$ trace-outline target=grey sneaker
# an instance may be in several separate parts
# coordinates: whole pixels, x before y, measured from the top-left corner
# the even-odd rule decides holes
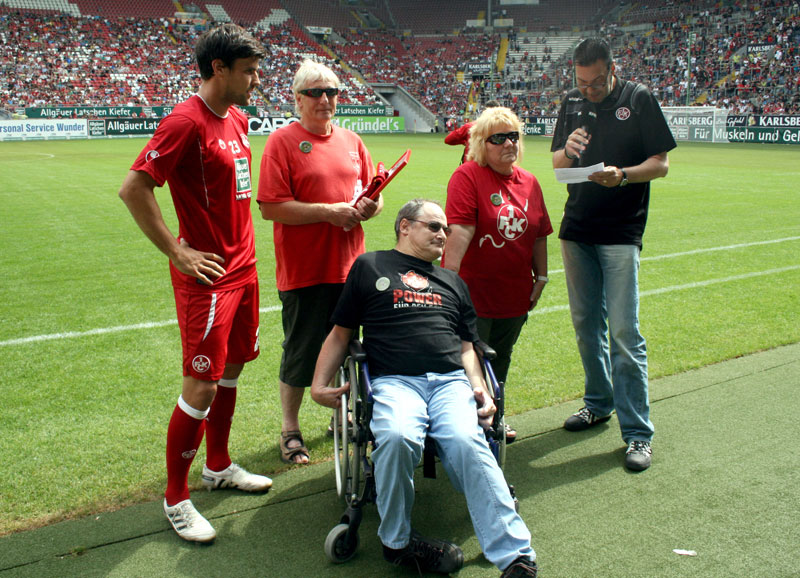
[[[584,407],[568,418],[564,424],[564,429],[571,431],[582,431],[599,424],[606,422],[611,418],[611,414],[604,416],[597,416],[591,412],[588,408]]]
[[[625,465],[628,469],[636,471],[642,471],[648,468],[651,464],[651,458],[652,454],[651,443],[647,441],[638,440],[630,441],[626,454]]]
[[[415,567],[419,573],[433,572],[444,574],[449,574],[460,570],[463,565],[463,553],[457,545],[446,541],[428,538],[424,537],[413,529],[409,543],[405,548],[397,550],[383,546],[384,559],[394,565]]]
[[[205,542],[210,542],[214,540],[216,536],[216,532],[209,522],[197,511],[189,499],[180,502],[173,506],[168,506],[165,498],[163,505],[165,514],[174,529],[180,537],[188,541]]]
[[[271,488],[272,484],[272,479],[264,476],[253,474],[233,462],[229,467],[220,472],[214,472],[204,465],[202,475],[202,483],[210,490],[222,488],[236,488],[244,491],[253,492],[262,492]]]

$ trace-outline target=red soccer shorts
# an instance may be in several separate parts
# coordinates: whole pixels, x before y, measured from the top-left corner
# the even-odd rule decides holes
[[[259,293],[258,282],[255,278],[250,284],[233,290],[207,293],[195,293],[175,288],[175,296],[178,321],[181,333],[183,356],[183,375],[206,381],[217,381],[222,377],[226,363],[243,364],[256,358],[259,353]]]

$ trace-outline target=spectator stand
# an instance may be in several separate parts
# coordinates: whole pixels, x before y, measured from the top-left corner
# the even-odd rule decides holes
[[[498,94],[498,100],[515,110],[523,117],[552,115],[557,112],[554,95],[558,93],[557,88],[564,81],[559,75],[559,65],[563,60],[571,58],[571,53],[582,37],[567,33],[563,34],[528,34],[513,34],[509,42],[509,50],[503,74],[503,91]],[[571,85],[571,71],[568,76]]]
[[[503,6],[499,15],[514,18],[515,26],[500,34],[467,27],[468,20],[486,18],[484,1],[459,3],[425,3],[423,8],[411,0],[362,0],[346,7],[332,0],[270,0],[256,4],[242,0],[219,0],[205,5],[176,4],[169,0],[144,0],[135,4],[116,0],[1,0],[0,13],[0,103],[8,109],[50,105],[169,105],[182,101],[195,91],[199,80],[194,70],[192,47],[199,32],[212,21],[230,20],[249,27],[271,52],[264,62],[262,91],[255,104],[271,112],[292,113],[291,80],[302,57],[321,58],[341,76],[344,90],[340,103],[363,104],[380,100],[370,85],[399,86],[432,116],[459,119],[479,109],[486,98],[496,97],[522,115],[555,113],[562,94],[573,87],[571,53],[576,33],[534,30],[536,9],[561,10],[555,0],[542,0],[539,7]],[[741,6],[698,0],[660,2],[645,0],[612,8],[607,0],[592,0],[597,13],[580,37],[597,34],[611,39],[621,76],[646,83],[664,105],[706,104],[744,113],[800,113],[800,11],[795,0],[766,0]],[[330,20],[343,25],[317,41],[303,27]],[[463,73],[469,64],[501,64],[498,78]]]
[[[620,15],[625,26],[618,50],[618,63],[626,76],[649,86],[664,106],[678,106],[688,104],[709,104],[733,110],[737,113],[760,112],[770,113],[798,111],[800,93],[798,89],[800,60],[798,53],[800,22],[793,1],[774,1],[747,8],[723,6],[707,2],[686,2],[663,6],[658,3],[644,4]],[[630,24],[641,21],[650,22],[643,25]]]

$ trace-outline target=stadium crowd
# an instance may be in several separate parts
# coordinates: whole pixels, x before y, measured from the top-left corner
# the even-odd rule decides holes
[[[768,0],[758,3],[722,3],[705,0],[675,0],[665,3],[640,2],[609,20],[598,21],[596,31],[612,40],[618,67],[626,77],[649,85],[663,106],[701,104],[730,109],[737,113],[800,114],[800,9],[796,0]],[[252,30],[271,55],[263,63],[261,94],[256,94],[252,104],[274,113],[289,114],[293,107],[290,79],[300,60],[310,55],[328,64],[343,81],[342,104],[369,104],[381,101],[368,83],[399,84],[437,117],[459,121],[474,114],[484,100],[495,98],[524,117],[556,114],[562,95],[574,85],[569,51],[537,57],[526,54],[513,66],[482,77],[463,73],[467,62],[495,62],[501,47],[501,34],[419,36],[372,30],[342,29],[320,44],[306,33],[300,24],[291,19],[280,25]],[[178,25],[174,19],[140,19],[91,16],[76,17],[50,12],[22,12],[0,7],[0,107],[8,109],[48,105],[167,105],[182,101],[197,88],[199,76],[187,78],[178,72],[191,69],[196,27]],[[509,35],[509,45],[518,46],[517,32]],[[547,43],[546,33],[536,32],[537,42]]]
[[[57,14],[7,13],[0,16],[0,41],[2,45],[0,56],[0,100],[5,108],[30,106],[61,105],[154,105],[180,102],[193,92],[195,87],[183,78],[182,71],[193,68],[193,56],[175,37],[168,22],[155,20],[109,19],[98,17],[76,17]],[[184,41],[194,41],[192,36]]]
[[[488,62],[499,44],[499,38],[495,36],[479,35],[432,38],[399,37],[388,32],[346,32],[341,35],[347,42],[334,45],[335,49],[346,56],[351,65],[358,69],[368,82],[399,84],[415,97],[428,109],[441,116],[451,116],[463,113],[468,93],[472,83],[470,78],[459,80],[459,73],[467,62]]]
[[[617,33],[621,47],[617,56],[618,62],[628,76],[651,87],[664,106],[687,105],[686,69],[690,69],[689,101],[731,109],[738,113],[762,113],[767,114],[800,113],[800,11],[796,2],[773,1],[743,8],[716,6],[693,13],[680,12],[665,20],[656,20],[647,32],[637,35]]]
[[[171,105],[184,100],[195,91],[199,83],[199,74],[186,75],[185,71],[194,69],[193,45],[199,32],[192,26],[182,27],[167,19],[141,19],[67,16],[58,14],[8,12],[0,15],[0,103],[3,108],[55,106],[148,106]],[[327,57],[320,47],[307,38],[296,24],[257,30],[256,34],[273,56],[264,60],[261,94],[254,94],[253,106],[285,111],[292,111],[291,81],[300,61],[309,54],[323,60]],[[372,90],[344,72],[340,66],[330,61],[344,83],[343,103],[366,104],[379,100]]]
[[[320,45],[315,42],[294,22],[289,22],[284,25],[267,29],[259,28],[253,30],[254,36],[266,46],[271,55],[262,61],[261,89],[266,106],[271,110],[287,112],[293,110],[294,100],[291,88],[293,76],[302,60],[310,56],[330,67],[335,72],[342,82],[340,102],[344,104],[372,104],[380,101],[372,89],[345,70],[337,59],[330,58]]]

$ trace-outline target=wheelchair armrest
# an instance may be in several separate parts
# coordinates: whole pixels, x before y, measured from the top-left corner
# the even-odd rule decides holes
[[[354,338],[350,343],[349,347],[350,355],[355,362],[362,363],[367,360],[367,355],[360,340]]]
[[[492,348],[485,343],[481,341],[477,341],[473,343],[473,344],[480,357],[490,360],[490,361],[496,358],[497,354]]]

